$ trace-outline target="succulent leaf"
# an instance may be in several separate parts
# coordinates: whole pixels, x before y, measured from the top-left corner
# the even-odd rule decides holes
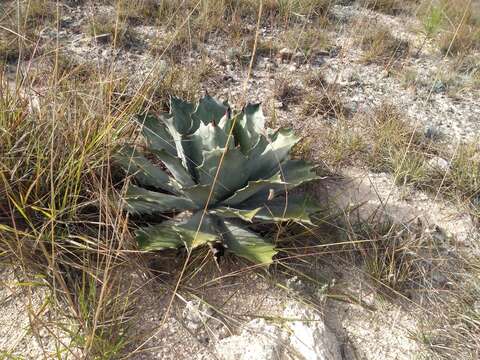
[[[229,207],[220,207],[211,211],[211,212],[224,218],[238,218],[245,221],[250,222],[252,222],[256,215],[261,209],[259,206],[259,208],[251,209],[243,210],[245,209],[237,209]]]
[[[251,150],[258,142],[264,130],[265,121],[263,113],[262,113],[260,104],[248,104],[241,113],[235,127],[235,134],[240,145],[241,149],[244,154],[248,154]]]
[[[161,161],[170,172],[175,179],[182,187],[186,187],[195,185],[191,175],[187,169],[183,165],[181,159],[175,156],[170,155],[166,150],[153,150],[154,155]]]
[[[198,169],[199,175],[199,184],[213,184],[215,187],[215,193],[217,194],[217,198],[222,199],[234,193],[236,189],[244,187],[248,179],[248,175],[246,167],[247,159],[238,149],[228,149],[225,154],[218,176],[214,184],[215,177],[221,159],[225,149],[216,149],[204,153],[204,160],[202,164]],[[231,175],[235,173],[235,177]]]
[[[208,95],[206,95],[198,101],[199,103],[192,117],[198,119],[205,125],[211,124],[212,122],[216,125],[218,125],[220,121],[226,114],[229,108],[228,104],[219,101]]]
[[[205,124],[201,123],[198,130],[197,130],[196,134],[200,139],[201,143],[201,147],[203,151],[207,151],[219,148],[225,148],[227,140],[227,135],[223,129],[216,125],[210,124]],[[232,148],[234,147],[233,141],[228,146]]]
[[[128,174],[133,176],[137,182],[143,186],[158,188],[166,191],[179,193],[181,187],[164,171],[153,164],[146,158],[133,148],[129,147],[123,147],[118,153],[114,155],[114,159],[126,172]]]
[[[299,140],[299,138],[295,136],[291,130],[287,129],[280,129],[272,136],[271,140],[262,153],[256,158],[250,160],[250,180],[266,179],[272,176],[279,169],[279,165],[286,159],[291,149]]]
[[[175,127],[176,131],[182,135],[188,135],[194,133],[197,129],[199,125],[200,121],[197,119],[192,119],[192,115],[195,110],[194,105],[188,102],[182,100],[176,97],[171,97],[170,102],[171,113],[173,117],[173,123]]]
[[[190,173],[194,182],[196,182],[198,178],[198,174],[197,167],[199,167],[203,161],[203,158],[201,138],[197,135],[193,134],[194,135],[187,135],[182,137],[180,141],[181,149],[181,158],[184,165]]]
[[[266,190],[268,191],[269,188],[277,188],[281,186],[285,187],[287,185],[281,181],[280,173],[269,179],[265,180],[249,181],[247,185],[243,188],[237,191],[230,197],[221,202],[223,204],[229,206],[235,206],[240,204],[244,202],[251,197],[260,192]]]
[[[153,188],[163,192],[152,191],[131,184],[125,197],[128,212],[138,214],[171,213],[182,212],[178,216],[160,224],[139,229],[136,233],[140,248],[147,250],[184,247],[193,248],[206,243],[221,241],[229,251],[256,263],[269,264],[276,253],[275,246],[246,227],[255,221],[270,222],[293,221],[311,225],[310,215],[318,210],[314,203],[299,195],[291,195],[286,191],[301,184],[318,178],[310,164],[301,160],[290,160],[288,155],[293,145],[299,140],[290,130],[282,129],[276,131],[264,129],[265,121],[260,104],[249,104],[241,112],[232,114],[229,105],[206,95],[196,106],[175,97],[171,98],[170,114],[163,114],[158,117],[144,116],[142,132],[147,142],[148,149],[162,164],[162,168],[158,168],[144,156],[127,147],[116,156],[117,162],[134,175],[138,184],[149,189]],[[227,143],[229,132],[234,136]]]
[[[252,262],[266,265],[272,263],[273,257],[277,252],[275,249],[274,245],[241,225],[225,220],[223,222],[224,231],[222,231],[222,235],[227,250],[232,252],[238,256],[243,257]]]
[[[161,250],[167,248],[173,248],[184,247],[192,249],[204,244],[217,241],[219,237],[218,231],[215,226],[215,222],[213,218],[207,214],[202,216],[203,211],[198,211],[185,221],[177,221],[173,220],[167,221],[161,224],[138,229],[135,233],[141,250]]]
[[[185,196],[192,200],[197,208],[204,208],[207,203],[211,189],[211,184],[199,185],[201,184],[197,184],[191,187],[181,189]],[[220,199],[216,195],[214,191],[211,198],[209,202],[209,206],[215,205]]]
[[[313,225],[310,218],[310,215],[321,210],[320,208],[312,201],[302,196],[295,195],[291,195],[287,197],[279,197],[265,203],[263,208],[255,214],[255,219],[261,220],[269,222],[275,222],[292,221],[306,224]]]
[[[164,150],[168,153],[173,156],[177,156],[177,147],[174,139],[172,135],[171,129],[169,129],[167,124],[168,120],[168,115],[162,114],[159,119],[152,116],[145,116],[142,122],[143,126],[142,129],[142,133],[145,138],[147,142],[148,147],[152,150]]]
[[[151,214],[161,212],[167,212],[180,211],[194,209],[195,205],[190,199],[158,192],[150,191],[134,185],[130,185],[124,199],[126,202],[128,211],[135,214]]]
[[[170,249],[174,249],[185,246],[178,232],[172,224],[166,222],[161,224],[142,228],[135,231],[136,239],[141,250],[148,251]]]
[[[279,169],[281,165],[281,174],[284,182],[288,184],[288,189],[296,187],[306,182],[316,180],[320,178],[315,172],[313,166],[307,162],[303,160],[288,160],[279,166]]]

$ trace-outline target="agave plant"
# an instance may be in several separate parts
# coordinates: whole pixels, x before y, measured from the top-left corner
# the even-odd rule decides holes
[[[289,194],[289,190],[303,183],[317,178],[312,165],[302,160],[292,160],[289,156],[290,148],[300,140],[290,130],[282,129],[275,131],[264,128],[265,122],[260,104],[249,104],[240,112],[233,113],[228,105],[206,95],[195,105],[172,96],[170,103],[170,113],[158,117],[148,116],[141,118],[148,156],[130,147],[123,148],[116,156],[116,160],[133,178],[135,184],[130,184],[124,199],[127,210],[134,215],[162,215],[160,223],[140,228],[135,232],[140,249],[151,250],[185,247],[190,249],[207,244],[221,246],[228,251],[257,263],[270,263],[276,251],[274,244],[251,229],[255,223],[273,223],[287,221],[311,224],[310,215],[319,208],[304,196]]]

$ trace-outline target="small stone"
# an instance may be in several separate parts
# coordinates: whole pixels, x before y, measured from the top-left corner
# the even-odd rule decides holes
[[[432,91],[437,94],[445,93],[447,88],[446,84],[443,81],[439,80],[435,80],[435,81],[432,86]]]
[[[274,68],[274,64],[268,61],[269,62],[265,62],[264,66],[265,70],[269,72],[273,70]]]
[[[432,271],[431,275],[431,279],[433,286],[438,287],[442,287],[446,285],[448,281],[447,277],[442,273],[439,271]]]
[[[302,304],[295,302],[288,304],[284,312],[284,317],[288,319],[296,319],[286,324],[290,329],[290,345],[295,352],[299,355],[299,358],[307,360],[341,360],[342,358],[337,338],[328,328],[317,312],[310,308]]]
[[[444,172],[448,172],[450,169],[450,163],[446,160],[438,156],[434,156],[427,163],[430,168],[434,170]]]
[[[300,292],[305,290],[305,285],[297,276],[293,276],[292,278],[287,279],[285,284],[287,288],[291,290],[296,292]]]
[[[305,61],[305,57],[302,52],[297,52],[293,55],[292,60],[298,63],[303,63]]]
[[[240,335],[226,338],[217,343],[216,348],[217,353],[220,359],[225,360],[260,360],[285,359],[283,351],[286,335],[279,327],[268,323],[263,319],[255,319],[247,324],[245,328]]]
[[[287,48],[282,48],[278,53],[279,56],[282,61],[288,61],[292,58],[294,54],[293,51]]]
[[[212,318],[214,313],[213,309],[203,302],[199,300],[193,301],[188,301],[185,308],[183,312],[183,316],[185,321],[185,325],[191,330],[197,330],[203,326],[209,318]]]
[[[476,300],[478,301],[475,301],[473,305],[473,309],[476,313],[480,314],[480,300]]]
[[[425,133],[424,134],[426,138],[433,140],[437,140],[441,138],[442,136],[442,135],[441,131],[437,128],[433,126],[429,126],[425,129]]]

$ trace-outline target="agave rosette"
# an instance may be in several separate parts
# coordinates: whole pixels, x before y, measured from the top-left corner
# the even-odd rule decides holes
[[[135,180],[129,187],[124,200],[128,211],[134,215],[151,214],[178,214],[162,222],[137,229],[136,236],[140,248],[144,250],[157,250],[184,247],[191,249],[208,243],[221,244],[227,250],[256,263],[271,263],[276,251],[274,244],[251,229],[252,223],[293,221],[311,225],[310,215],[318,210],[317,206],[304,196],[288,194],[288,190],[317,178],[312,165],[305,161],[289,159],[290,150],[299,140],[290,129],[280,129],[276,131],[265,129],[265,121],[260,104],[249,104],[240,112],[232,114],[229,105],[206,95],[195,105],[172,96],[169,114],[163,114],[158,117],[148,116],[142,118],[142,132],[146,142],[146,151],[163,166],[157,166],[143,154],[130,147],[123,148],[116,156],[116,160]],[[216,171],[223,155],[220,171]],[[233,136],[227,141],[230,131]]]

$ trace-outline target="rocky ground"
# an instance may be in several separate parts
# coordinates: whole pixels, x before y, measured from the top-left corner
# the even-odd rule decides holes
[[[305,359],[406,359],[429,358],[428,343],[420,339],[423,330],[438,305],[434,297],[451,289],[463,253],[479,257],[478,230],[467,209],[460,204],[408,186],[398,186],[392,174],[371,172],[354,164],[338,170],[336,175],[308,188],[325,206],[329,213],[341,214],[342,220],[350,225],[392,222],[405,254],[413,250],[418,258],[410,272],[424,276],[405,291],[380,291],[376,281],[354,255],[345,257],[338,248],[305,261],[300,258],[289,264],[289,271],[280,266],[269,273],[244,271],[244,265],[232,263],[222,264],[219,270],[213,265],[191,280],[188,295],[178,295],[170,309],[171,293],[161,291],[155,282],[139,285],[142,300],[133,311],[136,315],[129,330],[135,337],[127,346],[131,359]],[[454,60],[441,54],[433,42],[425,39],[418,19],[406,14],[393,16],[371,11],[355,3],[336,5],[330,10],[337,26],[326,29],[333,43],[327,51],[319,51],[306,58],[295,50],[296,44],[285,40],[275,53],[260,55],[245,88],[248,68],[233,59],[235,50],[226,40],[215,36],[181,60],[182,66],[195,68],[208,61],[214,75],[205,86],[210,92],[235,104],[241,103],[247,89],[246,100],[263,102],[266,113],[278,124],[291,126],[310,140],[312,158],[321,162],[320,137],[338,124],[338,113],[305,112],[306,95],[279,97],[280,80],[287,78],[290,86],[303,94],[317,90],[305,80],[311,74],[321,73],[322,87],[335,88],[335,99],[340,99],[345,112],[341,120],[353,123],[377,106],[386,102],[393,103],[410,121],[412,127],[425,134],[436,134],[453,150],[458,143],[477,139],[480,128],[480,87],[470,85],[471,78],[464,74],[452,74]],[[66,54],[80,63],[109,64],[120,72],[133,74],[130,91],[134,92],[144,79],[167,70],[170,64],[146,50],[165,31],[155,26],[138,25],[139,43],[131,48],[114,49],[83,30],[92,13],[113,13],[113,6],[71,5],[63,17],[61,31],[46,28],[43,36],[53,41],[57,36]],[[27,359],[80,356],[77,351],[68,351],[73,335],[41,333],[32,330],[38,319],[48,319],[48,295],[38,287],[20,283],[6,268],[0,274],[0,352]],[[354,32],[366,22],[391,28],[394,36],[410,43],[409,55],[395,63],[365,63],[362,59],[364,52],[355,42]],[[266,42],[281,38],[283,32],[277,28],[262,27],[259,36]],[[43,63],[24,64],[41,70]]]

